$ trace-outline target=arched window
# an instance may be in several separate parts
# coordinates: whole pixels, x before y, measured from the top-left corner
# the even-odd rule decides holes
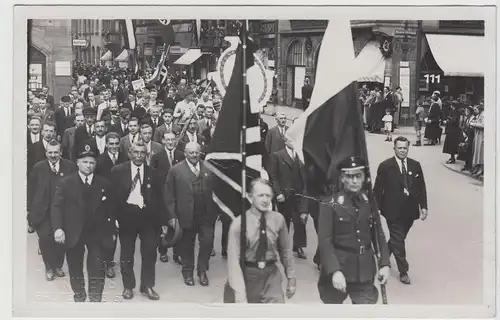
[[[295,41],[289,48],[288,54],[287,57],[287,64],[290,66],[305,66],[305,64],[303,52],[303,44],[299,41]]]

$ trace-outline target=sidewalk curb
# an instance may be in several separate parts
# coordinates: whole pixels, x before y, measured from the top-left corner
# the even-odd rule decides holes
[[[483,179],[478,177],[475,177],[473,176],[469,173],[461,171],[461,169],[455,167],[457,166],[455,165],[443,163],[442,164],[443,166],[452,171],[468,177],[479,182],[484,183]]]

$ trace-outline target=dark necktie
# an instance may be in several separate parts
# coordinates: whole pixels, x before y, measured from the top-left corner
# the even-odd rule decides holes
[[[405,165],[405,161],[403,160],[401,161],[402,167],[402,172],[404,183],[404,188],[408,190],[407,172],[407,170]]]
[[[112,160],[114,166],[116,163],[117,159],[115,154],[112,155]]]
[[[170,167],[173,163],[173,159],[174,161],[173,155],[173,151],[169,151],[169,159]]]
[[[265,214],[263,213],[260,218],[259,239],[259,241],[256,253],[256,261],[259,265],[259,267],[261,267],[265,266],[266,257],[267,245],[267,235]]]
[[[132,143],[134,143],[136,138],[136,134],[133,134],[132,141]]]
[[[132,189],[131,189],[132,191],[135,187],[137,183],[141,184],[140,179],[140,168],[137,168],[137,172],[132,182]]]
[[[89,179],[88,181],[88,176],[86,176],[85,179],[85,186],[88,187],[90,186]]]
[[[58,172],[56,168],[55,164],[51,164],[52,171],[56,174],[58,174]]]

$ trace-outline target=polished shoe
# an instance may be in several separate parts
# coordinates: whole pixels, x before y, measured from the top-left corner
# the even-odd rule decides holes
[[[143,287],[145,288],[141,288],[140,292],[144,295],[148,297],[148,299],[153,300],[158,300],[160,299],[159,295],[155,292],[153,288]]]
[[[479,167],[477,167],[473,168],[470,172],[472,176],[473,175],[477,173],[480,169]]]
[[[185,277],[184,279],[184,283],[188,286],[195,286],[195,283],[193,277]]]
[[[173,261],[180,265],[181,264],[181,260],[180,256],[176,255],[173,256]]]
[[[214,250],[212,250],[210,254],[211,257],[214,257],[216,254]]]
[[[409,284],[407,285],[411,284],[411,281],[408,275],[409,274],[400,274],[400,281],[404,284]]]
[[[86,293],[77,293],[75,294],[74,295],[74,301],[77,302],[85,302],[87,297]]]
[[[90,295],[89,297],[89,301],[92,302],[101,302],[102,300],[102,296],[100,295]]]
[[[304,252],[302,248],[298,248],[294,250],[294,251],[296,255],[299,259],[307,259],[307,257]]]
[[[461,170],[462,172],[469,171],[469,168],[467,167],[463,167]]]
[[[454,159],[448,159],[450,160],[446,161],[446,164],[455,164],[456,162],[456,160]]]
[[[55,271],[55,276],[60,277],[65,277],[65,273],[64,272],[61,268],[57,268]]]
[[[115,273],[115,269],[113,265],[108,265],[106,268],[105,273],[107,278],[115,278],[116,274]]]
[[[422,145],[420,141],[418,141],[411,146],[421,146]]]
[[[51,270],[46,270],[45,275],[45,279],[48,281],[53,281],[55,278],[54,272]]]
[[[168,255],[166,254],[164,254],[160,256],[160,261],[165,263],[168,262],[169,258],[168,260]]]
[[[131,289],[124,289],[123,293],[122,294],[123,298],[128,300],[133,298],[134,296],[133,290]]]
[[[383,140],[388,142],[389,140],[389,138],[385,138],[387,139]]]
[[[209,285],[209,281],[207,276],[206,273],[207,272],[200,272],[198,276],[199,277],[199,281],[201,286],[207,286]]]
[[[226,259],[227,257],[227,249],[226,251],[225,249],[221,251],[221,254],[222,258]]]
[[[28,229],[28,233],[30,233],[31,234],[35,232],[35,229],[33,227],[29,226]]]

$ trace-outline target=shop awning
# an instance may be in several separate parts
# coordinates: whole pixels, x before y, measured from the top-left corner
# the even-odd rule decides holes
[[[185,65],[190,65],[202,56],[201,50],[199,49],[189,49],[186,53],[182,55],[179,59],[174,62],[174,64]]]
[[[100,59],[102,61],[108,61],[112,60],[112,53],[109,49]]]
[[[119,56],[115,58],[115,61],[120,62],[127,62],[128,60],[129,54],[127,49],[124,49],[120,54]]]
[[[379,45],[376,41],[372,41],[367,43],[356,58],[355,60],[360,70],[367,70],[364,72],[362,72],[363,76],[360,77],[356,80],[359,82],[374,82],[383,83],[384,79],[385,65],[386,61],[379,49]]]
[[[442,34],[426,34],[427,42],[435,60],[446,76],[484,77],[485,59],[481,56],[485,50],[485,38],[481,36],[449,35]]]

